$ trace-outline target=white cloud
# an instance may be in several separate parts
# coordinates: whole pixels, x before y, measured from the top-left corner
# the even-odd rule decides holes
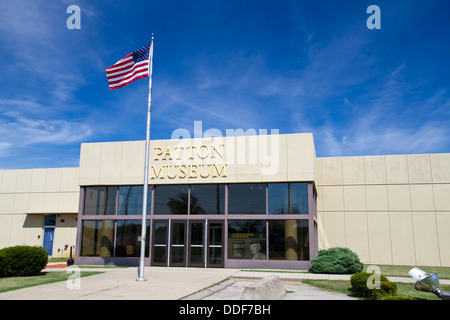
[[[68,144],[76,142],[78,143],[87,137],[91,134],[91,130],[88,126],[79,123],[60,120],[53,120],[49,121],[28,119],[24,118],[18,118],[16,122],[10,121],[12,122],[2,123],[0,127],[0,155],[6,156],[8,149],[15,149],[25,147],[29,145],[46,144]]]
[[[35,1],[23,0],[15,2],[11,1],[0,1],[0,10],[2,17],[0,24],[0,38],[3,60],[1,67],[3,76],[0,83],[4,88],[0,98],[0,153],[2,167],[15,167],[16,162],[20,166],[34,166],[31,159],[35,159],[37,164],[46,161],[53,162],[55,149],[58,145],[63,153],[70,149],[73,157],[77,158],[76,151],[72,150],[73,146],[79,147],[79,143],[94,133],[91,113],[95,108],[89,106],[89,102],[78,103],[76,94],[79,89],[87,84],[88,77],[99,70],[99,55],[94,48],[82,49],[90,39],[90,35],[83,34],[83,29],[72,32],[66,26],[68,2],[54,1]],[[85,17],[93,14],[92,4],[83,5]],[[22,154],[28,154],[29,162],[23,159]],[[29,152],[37,149],[43,152],[40,154]],[[60,154],[57,159],[64,158],[66,154]]]
[[[368,127],[364,130],[358,130],[359,123],[353,126],[347,126],[344,130],[340,130],[330,127],[319,128],[315,131],[319,134],[315,135],[316,145],[318,151],[318,156],[344,156],[367,155],[402,154],[431,153],[441,149],[443,145],[448,144],[449,128],[441,123],[427,123],[417,128],[399,128],[393,127],[384,129],[373,126]],[[345,130],[345,133],[340,132]]]
[[[448,121],[450,98],[447,88],[439,87],[425,90],[423,78],[409,78],[410,67],[402,61],[395,66],[382,66],[364,53],[366,44],[364,39],[356,37],[350,38],[336,38],[320,50],[312,50],[307,68],[298,72],[298,95],[290,100],[294,131],[313,132],[315,139],[318,156],[343,156],[385,154],[423,153],[438,152],[450,146],[450,128]]]
[[[0,142],[0,158],[6,155],[9,148],[10,148],[11,144],[12,143],[4,142]]]
[[[99,55],[97,51],[86,44],[90,39],[90,34],[83,33],[85,29],[77,30],[68,30],[66,26],[66,20],[69,16],[66,12],[67,4],[59,1],[4,1],[0,2],[0,11],[2,15],[0,22],[0,40],[3,44],[2,52],[9,63],[2,63],[4,79],[8,79],[8,83],[17,83],[22,87],[21,94],[28,91],[36,93],[36,88],[39,88],[39,96],[54,101],[66,102],[75,97],[75,93],[80,87],[85,85],[89,75],[85,72],[99,71]],[[94,11],[92,5],[85,3],[83,7],[83,15],[92,16]],[[93,19],[90,24],[94,24],[98,21]],[[102,11],[96,10],[100,16]],[[80,50],[78,49],[87,47],[89,48]]]
[[[19,150],[28,146],[33,145],[66,145],[73,143],[79,143],[92,134],[92,130],[89,124],[77,121],[65,120],[45,117],[46,115],[55,116],[57,112],[51,112],[52,106],[45,106],[31,100],[25,99],[0,99],[0,156],[7,157],[12,150]]]
[[[194,120],[201,120],[214,124],[215,128],[223,129],[248,128],[260,128],[267,119],[261,110],[268,107],[262,107],[258,100],[267,95],[264,91],[271,90],[266,88],[268,77],[272,77],[268,71],[263,57],[259,55],[247,55],[242,52],[224,52],[214,55],[203,54],[194,58],[190,57],[186,64],[189,68],[186,73],[189,78],[189,82],[174,78],[167,78],[159,73],[157,81],[154,81],[153,99],[155,107],[151,110],[160,115],[159,119],[179,128],[192,128]],[[170,113],[175,116],[170,117],[162,116]]]

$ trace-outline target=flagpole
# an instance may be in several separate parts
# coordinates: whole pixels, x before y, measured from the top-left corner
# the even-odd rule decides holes
[[[139,264],[138,277],[135,281],[146,281],[146,278],[144,276],[144,260],[145,256],[146,236],[146,220],[147,208],[148,186],[148,173],[150,138],[150,129],[151,107],[152,78],[153,56],[153,49],[154,35],[152,32],[152,36],[149,55],[149,85],[148,98],[147,121],[146,134],[145,157],[144,180],[143,193],[142,216],[141,239],[140,262]]]

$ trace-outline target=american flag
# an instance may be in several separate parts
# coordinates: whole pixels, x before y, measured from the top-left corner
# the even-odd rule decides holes
[[[110,67],[105,69],[107,78],[109,83],[109,89],[117,89],[127,85],[136,80],[142,78],[149,77],[149,54],[151,43],[127,55],[123,58]]]

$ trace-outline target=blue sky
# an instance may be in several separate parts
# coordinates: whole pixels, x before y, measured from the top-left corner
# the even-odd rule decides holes
[[[183,128],[193,132],[195,121],[202,121],[203,129],[216,128],[225,134],[227,129],[278,129],[280,133],[313,132],[318,157],[340,156],[450,152],[450,2],[446,0],[382,0],[298,1],[232,0],[103,1],[53,0],[1,0],[0,8],[0,169],[63,167],[78,166],[80,143],[87,142],[145,140],[148,77],[117,90],[109,90],[104,69],[150,41],[151,33],[155,33],[151,135],[151,139],[169,139],[174,129]],[[368,5],[379,5],[381,12],[381,29],[369,30],[366,25]],[[69,30],[66,25],[68,5],[79,5],[81,12],[81,29]]]

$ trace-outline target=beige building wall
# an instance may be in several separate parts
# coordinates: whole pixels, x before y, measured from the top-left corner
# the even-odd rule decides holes
[[[316,157],[313,134],[304,134],[272,135],[264,135],[195,139],[177,140],[152,140],[150,144],[149,171],[149,183],[160,184],[219,183],[297,181],[316,181]],[[128,142],[91,143],[81,144],[80,169],[78,182],[80,186],[93,185],[121,185],[144,184],[145,141]]]
[[[0,170],[0,248],[17,245],[33,245],[42,246],[43,240],[44,216],[48,214],[56,214],[56,221],[53,249],[53,256],[68,256],[68,249],[64,250],[64,244],[75,245],[76,229],[76,222],[79,201],[78,168],[57,168],[53,169]]]
[[[408,155],[321,158],[317,158],[317,174],[319,234],[319,249],[337,246],[349,247],[356,252],[364,263],[379,264],[434,266],[450,266],[450,154],[418,154]]]
[[[233,137],[209,139],[195,139],[184,141],[184,145],[178,140],[155,140],[151,142],[149,168],[149,183],[162,184],[262,182],[291,181],[314,181],[317,188],[319,247],[323,249],[336,246],[344,246],[356,251],[364,263],[433,266],[450,266],[450,154],[432,154],[350,157],[316,158],[312,134],[292,134],[290,135]],[[57,214],[53,256],[68,256],[68,250],[64,250],[65,245],[75,245],[80,185],[130,185],[143,183],[143,174],[145,141],[133,141],[129,142],[91,143],[81,145],[80,168],[12,170],[0,170],[0,248],[19,244],[42,245],[44,216],[48,214]]]

